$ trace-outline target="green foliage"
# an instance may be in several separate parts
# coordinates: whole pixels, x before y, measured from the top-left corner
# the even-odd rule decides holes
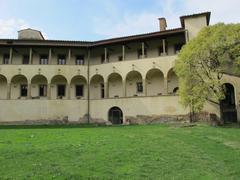
[[[217,103],[224,98],[223,88],[221,82],[222,77],[223,73],[240,74],[240,24],[232,24],[226,25],[221,23],[212,26],[206,27],[200,31],[197,37],[193,39],[184,46],[181,51],[176,62],[175,71],[179,78],[180,89],[179,91],[181,102],[185,107],[190,106],[194,112],[198,112],[203,108],[204,104],[208,99]]]
[[[240,175],[240,141],[239,143],[240,131],[236,128],[220,128],[205,126],[205,125],[185,128],[176,126],[158,125],[132,126],[77,128],[62,127],[58,128],[47,127],[43,128],[29,127],[25,129],[22,127],[18,129],[0,129],[0,179],[15,179],[19,180],[34,179],[138,179],[136,180],[146,179],[239,179]]]

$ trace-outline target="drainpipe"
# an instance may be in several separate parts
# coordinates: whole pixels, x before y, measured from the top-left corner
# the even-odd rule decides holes
[[[88,85],[88,89],[87,87],[88,90],[87,103],[88,108],[87,106],[87,112],[88,110],[87,115],[87,120],[89,125],[90,121],[90,54],[91,50],[89,47],[88,52],[88,59],[87,63],[88,61],[87,68],[87,77],[88,83],[87,81]]]

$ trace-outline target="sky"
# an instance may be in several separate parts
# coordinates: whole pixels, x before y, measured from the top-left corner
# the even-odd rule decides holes
[[[0,0],[0,38],[17,38],[17,31],[22,29],[29,28],[40,30],[46,39],[71,40],[77,40],[92,41],[109,38],[158,31],[159,27],[158,18],[165,17],[168,25],[168,29],[180,27],[180,23],[179,16],[186,15],[208,11],[212,11],[210,24],[214,24],[219,22],[230,23],[240,23],[240,14],[239,10],[240,4],[240,0]]]

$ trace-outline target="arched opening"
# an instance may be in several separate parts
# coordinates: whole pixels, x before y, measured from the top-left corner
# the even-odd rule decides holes
[[[64,99],[64,98],[66,99],[68,91],[67,93],[67,80],[64,76],[60,75],[57,75],[53,77],[51,81],[51,97],[54,99]]]
[[[150,96],[158,95],[162,95],[164,91],[164,76],[162,72],[158,69],[152,69],[148,71],[146,77],[146,83],[147,95]]]
[[[5,76],[1,75],[0,76],[0,99],[7,99],[7,78]]]
[[[104,78],[100,75],[97,74],[95,75],[91,78],[90,85],[90,95],[91,99],[100,99],[105,97],[104,82]]]
[[[23,75],[16,75],[12,78],[11,83],[11,99],[17,99],[26,98],[28,94],[28,82],[27,78]]]
[[[123,122],[123,115],[122,110],[118,107],[113,107],[109,110],[108,117],[109,121],[113,124],[122,124]]]
[[[224,83],[223,86],[225,97],[224,99],[220,101],[221,118],[222,118],[225,123],[228,122],[237,122],[237,113],[235,99],[235,92],[234,87],[233,85],[229,83]]]
[[[178,78],[174,71],[172,70],[174,69],[170,69],[167,75],[167,79],[168,85],[167,83],[168,94],[174,94],[174,89],[175,89],[179,86],[178,83]]]
[[[116,73],[113,73],[109,75],[108,80],[109,98],[110,97],[122,97],[123,95],[123,89],[122,78],[120,74]]]
[[[180,87],[177,87],[173,89],[173,94],[176,95],[178,94],[179,88]]]
[[[87,81],[85,77],[80,75],[78,75],[73,77],[70,83],[70,95],[71,99],[79,99],[86,98],[87,96]]]
[[[131,96],[139,96],[143,95],[143,84],[142,75],[137,71],[132,71],[128,73],[126,77],[126,96],[130,97]]]
[[[47,97],[47,86],[48,82],[46,77],[42,75],[35,75],[31,80],[31,95],[33,99],[37,99]]]

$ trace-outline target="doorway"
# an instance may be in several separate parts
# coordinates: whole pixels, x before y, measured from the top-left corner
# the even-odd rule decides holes
[[[123,122],[123,114],[121,109],[117,107],[113,107],[109,110],[108,117],[109,121],[113,124],[122,124]]]

